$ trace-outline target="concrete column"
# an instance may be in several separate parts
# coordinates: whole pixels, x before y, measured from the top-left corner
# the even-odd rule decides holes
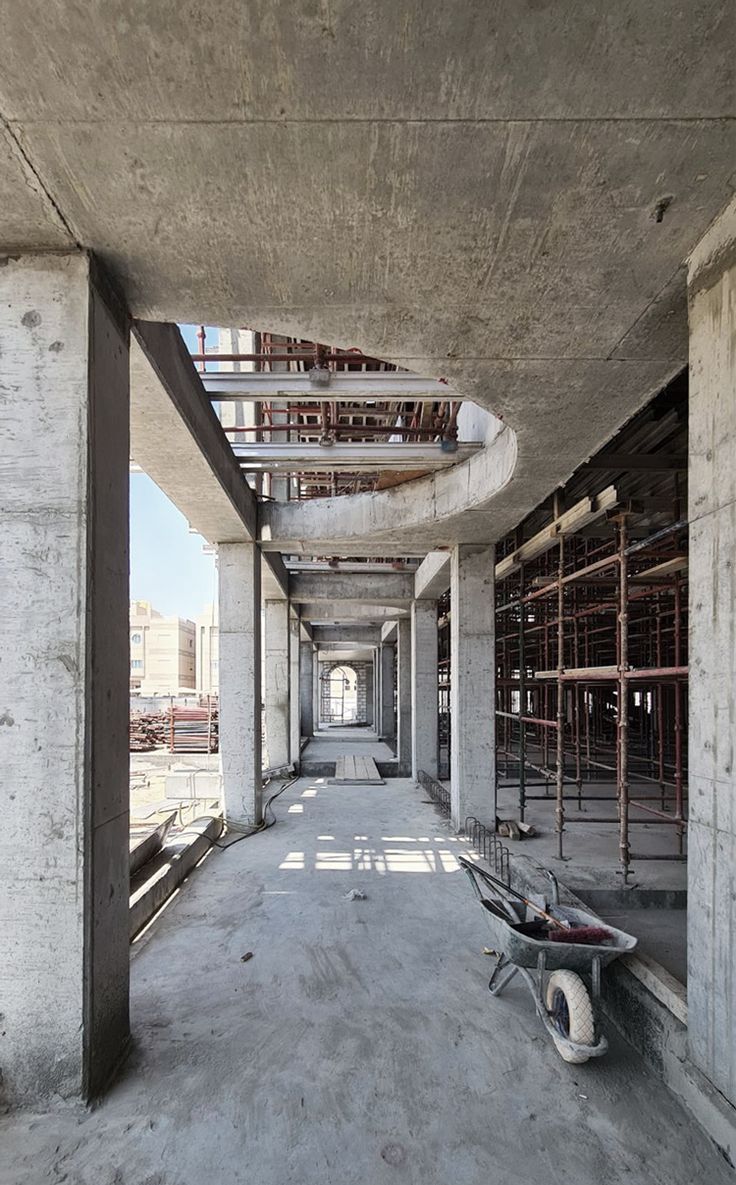
[[[730,1102],[736,1105],[736,974],[734,970],[734,935],[736,931],[736,606],[736,250],[736,200],[708,231],[691,258],[689,272],[690,365],[689,465],[689,605],[690,609],[689,694],[688,957],[688,1036],[692,1059]]]
[[[375,699],[374,661],[366,664],[364,668],[365,676],[365,721],[370,726],[374,726],[376,722],[375,711]]]
[[[0,350],[4,393],[0,477],[0,617],[3,623],[0,764],[4,792],[0,852],[0,995],[3,1092],[8,1101],[31,1105],[51,1095],[92,1096],[104,1087],[127,1046],[129,961],[128,590],[129,333],[127,317],[86,254],[9,256],[0,268]]]
[[[300,694],[300,705],[301,735],[308,738],[312,736],[314,731],[314,669],[315,663],[313,642],[303,640],[300,644],[300,676],[299,680]]]
[[[298,616],[292,610],[289,621],[289,660],[290,666],[289,679],[290,701],[290,753],[291,761],[297,768],[300,759],[301,745],[300,679],[300,632],[301,628]]]
[[[420,769],[436,778],[438,773],[438,669],[437,603],[433,599],[412,602],[411,625],[411,689],[413,726],[412,733],[412,776],[415,780]]]
[[[495,665],[494,548],[462,545],[454,548],[451,555],[451,611],[450,634],[451,676],[450,705],[451,733],[451,758],[450,763],[452,823],[459,830],[468,815],[474,816],[491,829],[495,829],[496,809],[495,764]]]
[[[318,729],[321,718],[321,693],[320,670],[321,665],[318,659],[318,651],[315,649],[313,660],[313,722],[315,731]]]
[[[396,733],[395,716],[395,648],[392,643],[381,643],[380,655],[380,734],[389,745],[394,742]]]
[[[409,617],[399,618],[397,657],[398,661],[397,684],[397,718],[398,736],[397,751],[399,776],[406,777],[410,776],[412,765],[412,690],[411,665],[411,621]]]
[[[220,765],[223,782],[223,807],[226,821],[231,828],[247,828],[261,822],[262,794],[261,640],[261,556],[255,543],[221,543],[218,550],[219,590],[219,692],[220,700],[219,729]]]
[[[290,761],[290,718],[289,603],[285,600],[265,601],[264,625],[265,633],[264,697],[265,711],[265,732],[268,768],[273,768],[288,765]]]

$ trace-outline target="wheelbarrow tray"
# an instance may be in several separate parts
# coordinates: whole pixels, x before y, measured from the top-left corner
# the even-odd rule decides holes
[[[489,910],[484,910],[492,935],[492,948],[518,967],[537,968],[540,951],[545,952],[545,966],[548,971],[568,969],[578,972],[590,972],[593,960],[597,955],[601,967],[605,967],[622,955],[633,951],[638,943],[635,937],[602,922],[599,918],[582,910],[564,905],[552,905],[547,910],[552,916],[576,926],[604,927],[610,934],[612,939],[597,945],[548,941],[533,938],[514,929],[510,918],[508,922]],[[510,906],[520,922],[526,920],[524,906],[511,902],[490,899],[490,904],[503,911]],[[535,915],[528,911],[530,920]]]

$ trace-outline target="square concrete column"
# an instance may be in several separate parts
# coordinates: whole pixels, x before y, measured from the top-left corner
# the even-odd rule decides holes
[[[52,1095],[89,1097],[103,1089],[125,1050],[128,1038],[129,930],[129,661],[128,596],[129,320],[86,255],[10,256],[0,268],[0,387],[3,392],[0,480],[0,613],[3,624],[0,754],[4,810],[0,835],[0,993],[2,1090],[9,1101],[31,1104]]]
[[[398,661],[397,684],[397,723],[398,733],[397,752],[399,777],[410,777],[412,766],[412,713],[411,638],[412,630],[410,617],[399,618],[397,633],[398,637],[397,657]]]
[[[290,701],[290,758],[297,768],[300,759],[301,745],[300,681],[300,632],[301,628],[299,619],[292,609],[289,620],[289,656],[290,670],[289,679]]]
[[[307,738],[312,737],[314,730],[314,669],[315,663],[313,642],[303,640],[300,644],[300,676],[299,674],[301,735]]]
[[[265,601],[264,609],[265,651],[264,676],[265,733],[268,768],[276,768],[288,765],[291,761],[290,704],[290,663],[289,659],[290,643],[289,624],[290,608],[287,600]]]
[[[690,370],[689,459],[689,604],[690,608],[689,701],[688,949],[688,1036],[692,1060],[732,1104],[736,1104],[736,980],[734,942],[736,918],[736,345],[736,200],[707,233],[691,257],[689,271]]]
[[[495,831],[496,809],[495,765],[495,663],[494,548],[462,545],[454,548],[451,554],[451,616],[450,625],[451,687],[450,691],[451,755],[450,765],[452,824],[459,831],[467,816],[473,816]]]
[[[420,769],[436,779],[438,772],[438,652],[437,603],[433,599],[412,602],[411,621],[411,689],[413,726],[412,735],[412,776],[415,780]]]
[[[388,744],[392,744],[395,739],[396,730],[395,721],[395,646],[390,643],[381,643],[380,653],[380,734]]]
[[[365,723],[371,726],[377,726],[375,711],[375,651],[371,663],[366,663],[364,668],[365,676]]]
[[[318,651],[316,647],[313,659],[313,722],[315,731],[318,729],[321,721],[321,687],[320,670],[321,664],[318,658]]]
[[[219,594],[219,730],[220,764],[223,782],[223,806],[226,823],[233,829],[246,829],[261,822],[262,790],[261,646],[261,557],[256,543],[221,543],[218,548]]]

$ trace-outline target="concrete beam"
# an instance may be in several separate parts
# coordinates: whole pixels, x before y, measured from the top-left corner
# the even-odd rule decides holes
[[[291,573],[289,583],[289,593],[292,603],[301,603],[321,601],[351,601],[363,604],[394,606],[409,606],[414,594],[414,576],[410,573],[402,573],[389,570],[383,573],[357,574],[336,572],[332,573]]]
[[[171,500],[193,526],[210,543],[248,541],[256,537],[257,509],[255,496],[244,479],[176,325],[139,321],[133,323],[133,340],[131,348],[131,456]]]
[[[382,605],[360,604],[350,601],[338,601],[334,602],[321,602],[301,604],[302,617],[313,624],[334,624],[355,622],[380,624],[387,620],[394,621],[409,614],[409,609],[401,609]]]
[[[416,562],[402,564],[395,568],[379,561],[342,561],[330,562],[326,560],[300,560],[291,558],[284,563],[289,573],[304,572],[315,572],[328,573],[332,572],[366,574],[366,573],[383,575],[388,572],[399,571],[406,573],[413,573],[417,566]]]
[[[375,651],[375,647],[364,647],[348,646],[344,648],[338,643],[323,643],[316,652],[318,661],[339,662],[354,662],[361,661],[368,662],[372,661]]]
[[[332,471],[371,472],[385,470],[392,472],[411,471],[432,471],[450,468],[460,462],[467,460],[484,446],[478,442],[458,442],[455,451],[445,451],[438,441],[426,444],[402,443],[359,443],[339,442],[329,445],[306,443],[258,443],[251,444],[232,444],[232,450],[242,470],[246,472],[315,472]]]
[[[264,600],[271,600],[288,599],[289,575],[282,557],[279,553],[272,553],[262,555],[262,595]]]
[[[314,640],[317,645],[329,643],[337,643],[346,649],[353,646],[376,645],[380,643],[381,626],[358,625],[347,624],[336,626],[314,626]]]
[[[427,555],[417,569],[414,575],[414,598],[418,600],[423,599],[436,600],[449,589],[451,576],[450,551],[433,551]]]
[[[209,372],[201,376],[204,387],[212,399],[219,402],[234,401],[248,402],[279,399],[320,404],[324,399],[354,402],[377,401],[395,401],[430,402],[463,399],[460,395],[450,391],[447,384],[439,380],[402,372],[330,372],[328,384],[313,383],[308,372]]]
[[[398,620],[387,622],[382,626],[381,635],[381,643],[390,641],[397,642],[398,638]]]

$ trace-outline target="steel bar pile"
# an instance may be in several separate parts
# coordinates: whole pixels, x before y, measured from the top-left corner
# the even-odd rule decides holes
[[[162,713],[131,713],[130,720],[130,752],[149,752],[166,744],[167,730],[167,716]]]
[[[218,751],[219,738],[218,729],[218,710],[210,707],[185,708],[172,706],[169,713],[169,748],[171,753],[214,753]]]

